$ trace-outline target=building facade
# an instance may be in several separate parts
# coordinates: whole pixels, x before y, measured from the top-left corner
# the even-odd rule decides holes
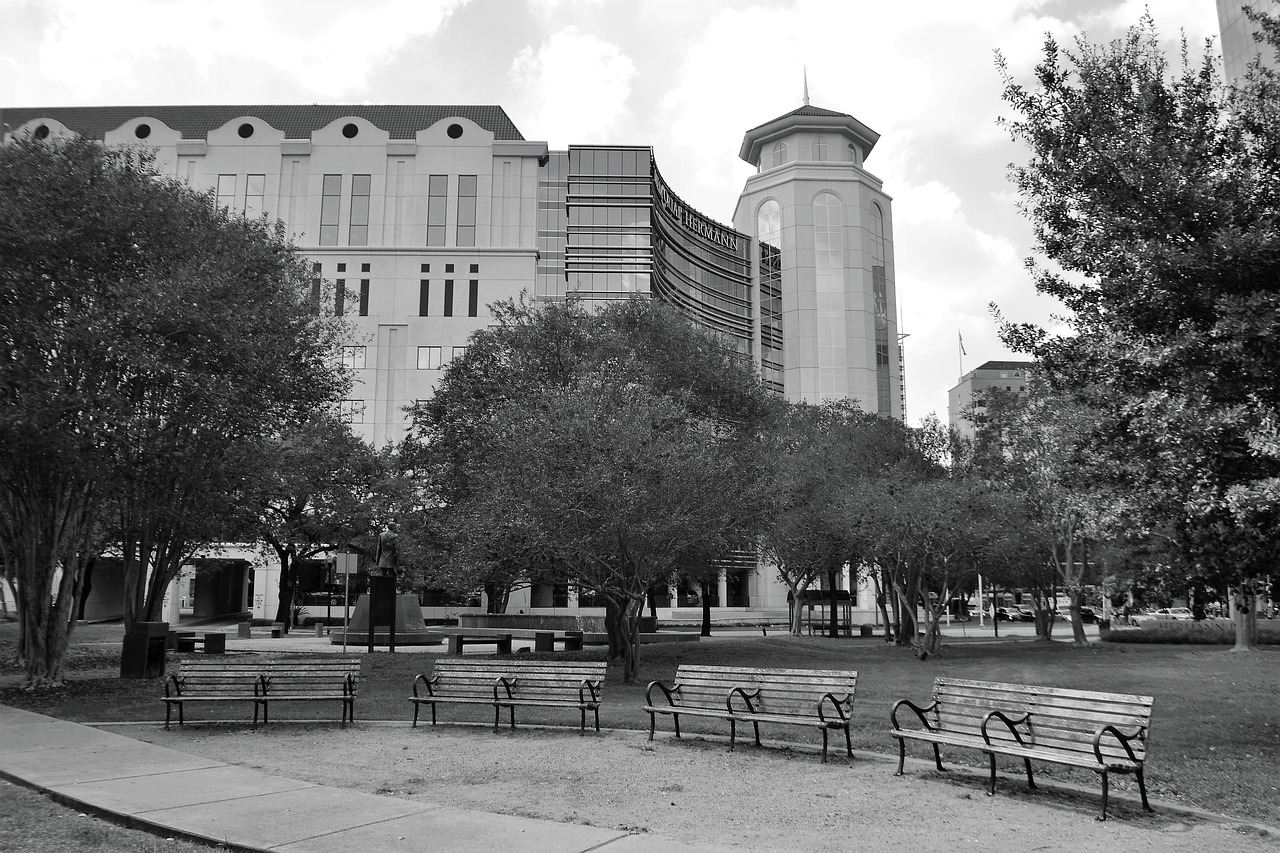
[[[1273,50],[1267,45],[1260,44],[1253,39],[1257,29],[1244,13],[1243,7],[1248,4],[1257,11],[1280,17],[1280,0],[1251,0],[1247,4],[1242,0],[1217,0],[1216,4],[1221,36],[1221,47],[1224,64],[1224,76],[1229,81],[1243,77],[1249,64],[1260,55],[1265,63],[1280,72],[1280,61]]]
[[[688,205],[660,174],[651,147],[573,145],[563,152],[524,138],[500,106],[179,106],[4,109],[0,114],[6,135],[81,135],[114,146],[141,146],[153,151],[160,170],[216,195],[217,203],[237,212],[281,221],[311,262],[315,281],[336,284],[331,310],[348,318],[356,332],[340,356],[356,380],[341,412],[356,433],[374,446],[399,441],[408,427],[407,407],[432,395],[445,367],[466,348],[470,335],[490,323],[489,304],[527,294],[539,299],[578,298],[591,305],[644,293],[678,307],[753,361],[766,385],[790,400],[854,399],[867,411],[902,417],[902,378],[897,339],[890,199],[864,164],[879,136],[852,116],[807,105],[746,132],[739,156],[756,167],[739,199],[732,226],[719,223]],[[715,603],[727,611],[786,611],[786,591],[770,575],[737,561],[722,583]],[[574,607],[564,592],[534,589],[512,609]],[[255,594],[265,611],[273,608],[274,585],[259,568]],[[686,591],[673,589],[667,607],[694,606]]]
[[[993,389],[1018,394],[1026,393],[1030,372],[1034,367],[1034,361],[988,361],[963,375],[956,386],[949,390],[949,422],[952,428],[969,439],[975,438],[975,423],[969,418],[970,413],[982,414],[981,407],[974,411],[974,405],[982,400],[986,392]]]

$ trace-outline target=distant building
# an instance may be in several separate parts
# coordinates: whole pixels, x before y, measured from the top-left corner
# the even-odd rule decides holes
[[[471,334],[494,322],[488,306],[526,293],[541,301],[576,297],[593,306],[641,293],[675,306],[754,363],[765,386],[790,401],[856,400],[864,411],[902,419],[902,359],[891,357],[898,341],[891,199],[865,164],[880,136],[851,115],[808,105],[746,131],[738,156],[753,166],[729,226],[692,208],[667,184],[648,146],[594,145],[551,150],[546,142],[525,139],[502,107],[491,105],[238,105],[3,108],[0,141],[15,135],[42,139],[74,134],[112,146],[149,148],[161,172],[187,181],[232,211],[281,221],[310,262],[316,300],[326,279],[337,287],[322,309],[347,318],[355,331],[339,355],[355,381],[339,412],[356,434],[376,446],[401,440],[409,424],[406,407],[433,394],[448,362],[464,352]],[[739,553],[710,592],[722,617],[787,612],[786,591],[773,570]],[[274,613],[274,568],[231,573],[237,593],[224,609]],[[537,584],[508,605],[534,613],[578,612],[576,590]],[[664,617],[685,606],[698,616],[698,591],[680,588],[656,601]],[[874,619],[874,595],[863,587],[855,604],[861,621]],[[198,611],[212,600],[208,591],[187,603]],[[183,607],[183,594],[175,587],[172,606]]]
[[[1243,6],[1250,5],[1254,10],[1280,17],[1280,0],[1224,0],[1217,0],[1217,10],[1221,35],[1221,46],[1224,62],[1224,72],[1226,80],[1234,80],[1243,76],[1249,64],[1260,53],[1267,64],[1280,72],[1280,66],[1273,51],[1269,46],[1257,43],[1253,37],[1256,29],[1244,14]]]
[[[1034,367],[1034,361],[988,361],[962,376],[957,384],[949,391],[949,424],[966,437],[973,438],[975,434],[975,425],[967,416],[972,405],[990,388],[1015,393],[1025,393],[1028,380],[1028,371]]]

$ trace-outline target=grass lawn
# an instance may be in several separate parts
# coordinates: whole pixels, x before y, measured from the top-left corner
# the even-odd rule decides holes
[[[679,663],[859,670],[854,719],[854,747],[896,755],[896,742],[887,735],[890,708],[898,698],[926,701],[935,676],[948,676],[1152,695],[1155,701],[1147,769],[1148,789],[1152,796],[1275,824],[1280,808],[1280,648],[1268,647],[1255,653],[1237,654],[1219,646],[1093,644],[1083,648],[1035,641],[955,642],[923,663],[909,650],[887,646],[879,639],[769,636],[643,646],[640,684],[624,685],[613,666],[605,685],[601,722],[606,727],[647,729],[648,717],[641,709],[648,680],[671,680]],[[1,702],[77,722],[163,721],[162,683],[116,679],[119,627],[78,627],[66,688],[31,692],[11,687],[0,691]],[[414,674],[429,670],[434,655],[378,652],[365,658],[356,719],[410,720],[412,712],[407,699]],[[525,709],[521,721],[576,726],[577,714],[547,709]],[[492,721],[491,710],[451,707],[440,711],[441,720]],[[816,740],[813,732],[765,726],[764,736],[781,740]],[[335,717],[337,705],[281,709],[290,717]],[[683,719],[683,731],[728,734],[722,722]],[[0,625],[0,659],[12,661],[14,626]],[[196,708],[187,719],[235,717],[235,710]],[[577,653],[555,653],[548,657],[600,659],[602,648]],[[1048,777],[1069,778],[1072,770],[1047,765],[1039,771]],[[978,764],[979,754],[954,752],[952,760]],[[909,754],[926,758],[926,746],[908,745]],[[660,736],[671,737],[670,720],[659,720]],[[1096,776],[1073,777],[1095,788]],[[1119,776],[1115,787],[1124,791],[1132,786]],[[333,737],[343,736],[335,721]],[[246,703],[243,720],[252,715]],[[8,662],[4,674],[16,672]]]

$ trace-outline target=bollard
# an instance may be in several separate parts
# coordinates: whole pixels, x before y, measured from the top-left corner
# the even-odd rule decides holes
[[[325,626],[321,623],[318,622],[314,624],[314,633],[316,637],[324,637],[324,628]]]
[[[283,634],[283,623],[272,623],[270,631],[271,638],[281,638]]]
[[[250,622],[238,623],[238,638],[245,639],[251,639],[252,635]]]

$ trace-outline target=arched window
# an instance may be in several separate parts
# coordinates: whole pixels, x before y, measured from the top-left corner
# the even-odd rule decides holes
[[[774,145],[773,151],[774,165],[776,166],[784,164],[788,162],[788,145],[784,142],[779,142]]]
[[[811,144],[811,156],[814,161],[821,162],[827,160],[828,148],[827,140],[823,136],[813,137]]]
[[[846,159],[850,162],[856,163],[857,161],[855,144],[849,143],[846,150]]]
[[[762,242],[767,243],[777,248],[781,248],[781,226],[780,205],[775,199],[768,199],[759,207],[757,219],[757,238]]]

